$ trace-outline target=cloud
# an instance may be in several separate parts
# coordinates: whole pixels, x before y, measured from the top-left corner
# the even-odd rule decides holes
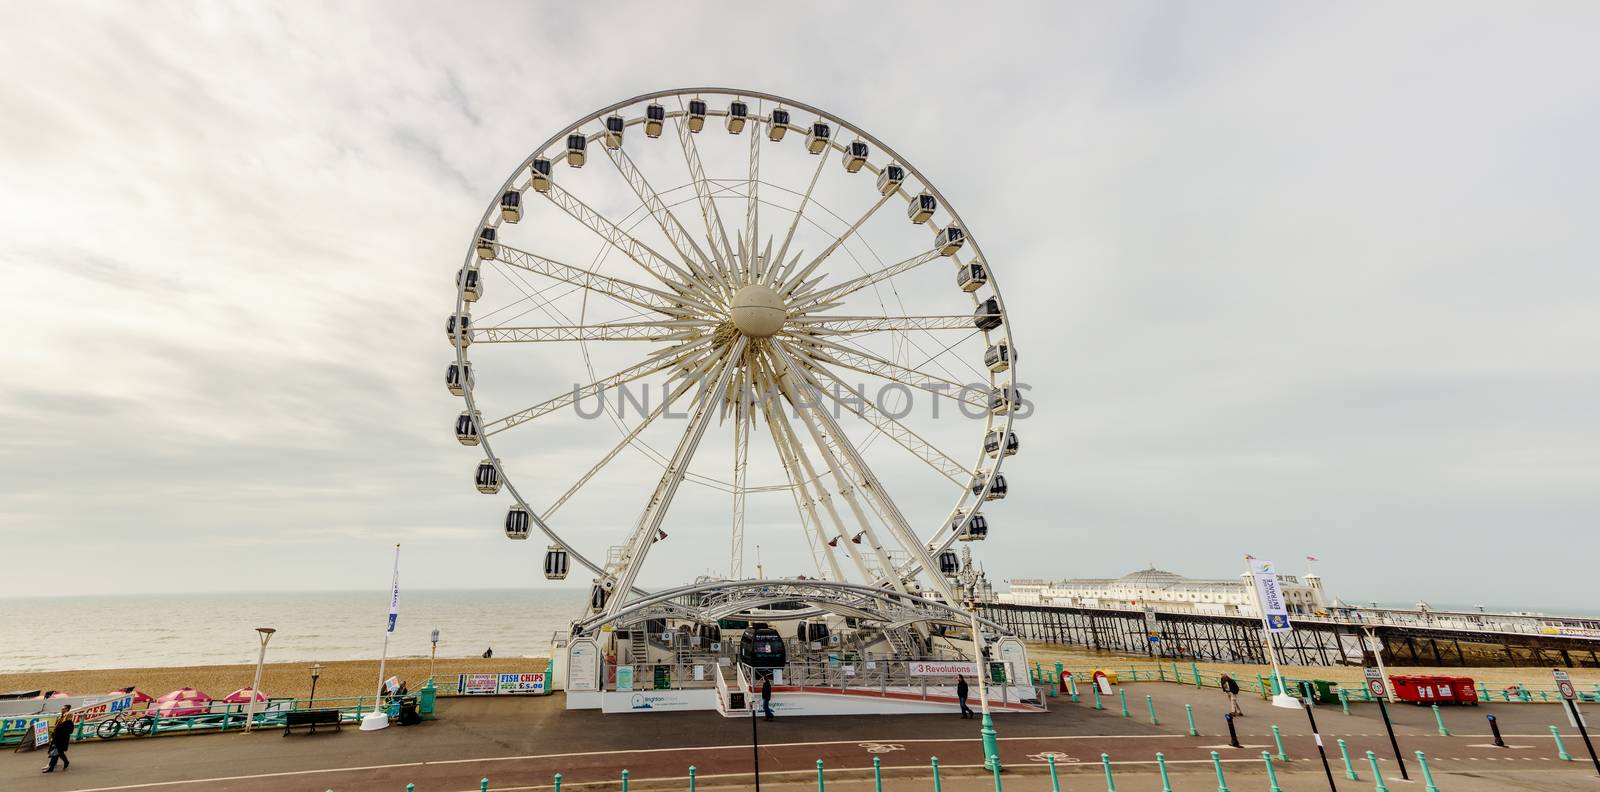
[[[9,376],[0,389],[0,544],[8,555],[117,562],[85,584],[109,591],[174,588],[139,572],[143,562],[182,553],[217,558],[243,547],[274,575],[250,580],[216,567],[182,582],[193,589],[384,586],[390,545],[399,540],[427,558],[426,586],[534,585],[539,546],[508,549],[498,530],[508,499],[479,496],[467,483],[478,458],[448,432],[460,404],[442,388],[451,279],[482,211],[530,148],[595,107],[674,85],[745,85],[819,105],[873,132],[918,166],[960,210],[1001,284],[1037,414],[1019,426],[1024,451],[1006,464],[1011,496],[986,508],[994,533],[976,552],[994,576],[1112,576],[1150,561],[1197,577],[1230,575],[1241,555],[1320,555],[1331,590],[1349,599],[1473,600],[1488,574],[1501,601],[1556,608],[1590,592],[1582,581],[1496,560],[1496,548],[1531,534],[1575,557],[1594,553],[1600,467],[1600,271],[1593,266],[1600,178],[1592,7],[1554,4],[1533,15],[1491,6],[1275,8],[1137,4],[932,6],[911,17],[892,7],[854,8],[848,26],[780,6],[626,4],[605,11],[508,5],[38,6],[9,13],[0,132],[0,306],[13,330],[0,354]],[[510,476],[531,502],[550,504],[623,433],[609,421],[557,423],[506,443]],[[659,585],[726,568],[728,494],[690,481],[647,574]],[[661,468],[632,449],[560,513],[589,553],[601,556],[636,521]],[[574,356],[541,348],[480,371],[498,405],[526,406],[622,364],[596,349],[593,371]],[[760,543],[768,570],[807,571],[792,501],[783,492],[751,496],[747,558]],[[914,520],[935,520],[948,505],[924,467],[879,438],[867,453]],[[863,267],[917,232],[901,222],[844,252]],[[581,228],[527,223],[552,249],[595,250]],[[883,304],[917,306],[950,294],[907,284]],[[731,452],[719,442],[702,450],[703,473],[726,478]],[[802,189],[810,168],[772,158],[770,175]],[[601,210],[626,214],[638,203],[612,181]],[[613,177],[599,157],[572,181],[594,187]],[[685,177],[635,148],[668,190]],[[764,482],[784,480],[766,448],[752,455]],[[17,571],[22,590],[47,585],[54,568]],[[646,440],[662,456],[677,442],[669,426]],[[829,206],[852,199],[829,170]],[[533,284],[498,279],[496,299]],[[969,426],[928,428],[953,443]],[[635,231],[666,247],[646,218]]]

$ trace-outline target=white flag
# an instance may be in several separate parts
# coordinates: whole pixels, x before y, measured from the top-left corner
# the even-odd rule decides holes
[[[392,581],[391,600],[387,623],[386,633],[393,633],[396,628],[398,612],[399,590],[399,575],[398,571],[399,553],[399,545],[396,549]]]
[[[1286,606],[1275,570],[1273,562],[1252,558],[1248,562],[1260,604],[1266,628],[1269,633],[1286,633],[1292,631]]]

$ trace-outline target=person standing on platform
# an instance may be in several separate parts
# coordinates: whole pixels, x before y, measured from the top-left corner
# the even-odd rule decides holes
[[[1240,686],[1232,677],[1225,673],[1220,675],[1220,686],[1228,697],[1230,704],[1231,714],[1237,717],[1243,715],[1242,709],[1240,708],[1238,700],[1238,695],[1240,691]]]
[[[54,772],[58,759],[61,763],[63,773],[69,769],[70,762],[66,756],[76,724],[68,715],[71,706],[63,705],[59,719],[51,731],[48,750],[49,754],[49,764],[41,772],[47,773]]]
[[[771,721],[775,718],[771,705],[772,689],[770,672],[763,676],[763,680],[761,690],[761,698],[765,721]]]
[[[958,675],[958,680],[956,688],[956,694],[960,707],[961,717],[965,719],[973,716],[973,710],[968,706],[969,686],[963,675]]]

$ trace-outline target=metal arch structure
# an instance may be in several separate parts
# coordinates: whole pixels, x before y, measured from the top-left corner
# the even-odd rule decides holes
[[[469,374],[459,389],[474,429],[461,442],[482,446],[486,460],[530,524],[594,576],[599,612],[579,622],[598,625],[656,606],[702,621],[734,602],[760,602],[758,583],[816,597],[817,607],[896,607],[932,618],[957,610],[910,592],[929,589],[951,604],[968,598],[938,573],[934,557],[963,537],[987,500],[1007,455],[978,448],[970,468],[881,410],[851,410],[863,426],[897,444],[960,488],[946,518],[933,525],[912,526],[837,419],[817,407],[841,381],[833,366],[934,393],[953,382],[933,369],[900,363],[860,347],[859,340],[883,333],[897,339],[963,329],[1010,351],[1009,374],[988,373],[990,392],[1010,395],[1016,378],[1011,322],[989,261],[950,201],[906,158],[858,125],[806,103],[758,91],[701,86],[645,93],[598,109],[552,135],[525,158],[491,199],[474,233],[459,273],[449,336],[458,368],[470,372],[470,345],[576,344],[589,365],[589,343],[649,348],[641,361],[564,395],[482,417],[478,390]],[[729,578],[741,577],[745,495],[788,489],[818,574],[834,580],[719,581],[652,595],[637,582],[678,488],[686,481],[724,488],[733,494]],[[658,409],[635,426],[570,488],[542,512],[527,501],[491,444],[529,430],[513,430],[580,399],[650,376],[681,378]],[[664,470],[637,523],[621,545],[587,552],[550,526],[553,514],[628,447],[639,450]],[[986,328],[971,315],[900,311],[906,315],[867,315],[848,311],[851,295],[888,286],[943,255],[961,267],[977,264],[988,273],[980,291],[964,288],[974,308],[1001,321]],[[815,256],[788,252],[801,221],[823,228],[808,212],[821,204],[812,194],[827,161],[850,155],[848,135],[871,146],[871,157],[857,165],[869,182],[892,165],[904,175],[853,222],[828,210],[844,229]],[[810,124],[774,121],[776,109],[809,114],[837,132],[809,151],[820,158],[796,209],[782,208],[775,227],[789,226],[776,255],[756,237],[772,183],[761,179],[762,131],[806,136]],[[595,272],[548,253],[517,248],[505,237],[501,197],[514,193],[532,204],[540,199],[601,240],[602,250],[636,266],[623,277]],[[878,209],[895,198],[916,202],[919,192],[933,196],[942,215],[921,221],[936,236],[935,250],[907,249],[900,261],[860,273],[841,272],[837,262]],[[689,107],[703,96],[769,103],[749,115],[747,170],[742,197],[706,176]],[[622,135],[653,122],[664,146],[678,138],[702,228],[678,215],[686,201],[669,201],[630,156]],[[637,217],[611,217],[564,186],[551,168],[582,163],[566,153],[565,142],[581,138],[587,159],[607,159],[638,206]],[[479,267],[500,267],[529,287],[511,307],[540,311],[555,324],[467,321],[480,295],[469,284]],[[731,485],[689,470],[714,414],[728,406],[735,410],[735,465]],[[568,318],[527,276],[629,307],[629,316],[595,323]],[[639,435],[661,412],[683,400],[689,422],[670,454],[644,444]],[[751,442],[767,435],[788,479],[781,485],[749,485],[744,478]],[[780,327],[771,331],[739,318],[739,311],[773,302],[785,314]],[[990,410],[978,436],[1011,437],[1018,409]],[[743,197],[744,216],[730,239],[717,198]],[[647,221],[658,227],[668,243],[647,244],[631,231]],[[728,117],[728,111],[707,106],[700,120]],[[947,395],[970,405],[983,403],[965,391]],[[693,595],[704,605],[665,604]],[[644,112],[647,103],[665,108],[660,117]],[[957,243],[939,252],[949,228]]]
[[[724,618],[785,603],[803,603],[818,606],[812,611],[783,611],[784,618],[803,618],[822,611],[886,621],[892,627],[937,621],[966,626],[972,617],[968,610],[913,594],[904,594],[881,587],[813,579],[780,579],[773,580],[707,581],[656,592],[632,601],[614,614],[601,614],[578,622],[574,627],[576,635],[592,633],[611,623],[634,623],[650,619],[676,617]],[[998,632],[1009,632],[1005,626],[980,614],[979,623]]]

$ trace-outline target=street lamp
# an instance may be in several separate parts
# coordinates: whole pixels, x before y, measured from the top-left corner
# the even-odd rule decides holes
[[[998,755],[997,734],[994,728],[987,695],[986,671],[983,658],[983,641],[977,616],[977,608],[975,600],[968,600],[965,604],[969,617],[972,636],[979,689],[982,724],[980,731],[983,741],[985,756],[984,766],[991,771],[996,771],[1001,767]]]
[[[308,708],[314,708],[315,690],[323,666],[314,663],[310,668],[311,681],[310,696],[309,694]]]
[[[430,677],[430,682],[435,675],[435,668],[437,647],[440,637],[440,629],[434,628],[431,632],[431,638],[432,648],[430,654]]]
[[[260,691],[261,680],[264,664],[264,656],[268,643],[275,632],[275,628],[267,627],[258,627],[257,630],[260,644],[256,669],[247,710],[247,716],[245,727],[246,732],[251,732]]]

